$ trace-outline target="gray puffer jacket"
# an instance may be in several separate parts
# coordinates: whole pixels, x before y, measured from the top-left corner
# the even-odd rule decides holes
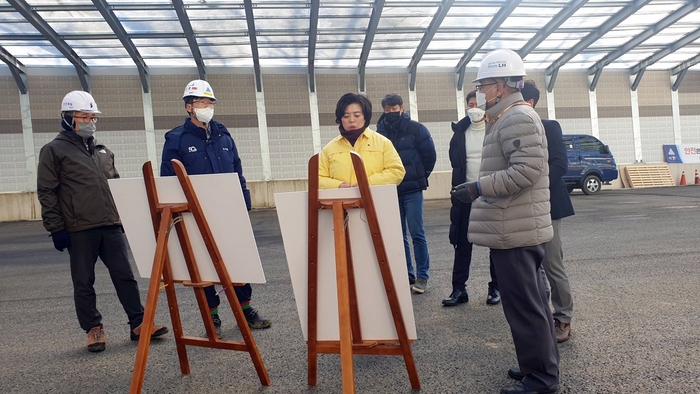
[[[487,123],[479,179],[482,196],[472,203],[468,235],[469,241],[475,244],[495,249],[509,249],[537,245],[550,241],[553,236],[550,214],[547,141],[541,120],[533,108],[523,102],[522,95],[518,92],[505,97],[497,104],[487,110],[487,114],[493,123]]]

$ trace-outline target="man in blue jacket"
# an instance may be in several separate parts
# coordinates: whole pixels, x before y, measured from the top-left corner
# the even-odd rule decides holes
[[[568,162],[566,150],[563,140],[561,127],[557,121],[542,119],[548,144],[549,159],[548,160],[549,168],[551,216],[554,233],[553,239],[545,244],[545,256],[542,265],[551,288],[551,301],[554,308],[555,331],[557,342],[561,343],[569,339],[573,314],[573,302],[569,280],[563,262],[563,254],[560,233],[561,219],[575,214],[563,177],[566,173],[568,168]],[[540,92],[533,81],[525,81],[524,87],[521,91],[524,99],[534,108],[540,98]]]
[[[401,159],[406,172],[403,180],[398,186],[399,205],[402,227],[405,251],[411,288],[415,292],[421,294],[426,290],[430,264],[428,249],[423,222],[423,192],[428,186],[428,179],[436,163],[436,150],[429,131],[425,126],[418,122],[411,120],[404,110],[402,98],[396,94],[389,94],[380,102],[385,112],[379,119],[377,125],[377,132],[391,140]],[[414,271],[412,262],[407,230],[412,237],[416,267]]]
[[[161,176],[175,176],[170,159],[177,159],[182,162],[189,175],[224,173],[237,173],[239,178],[247,209],[251,210],[251,200],[242,171],[241,161],[234,141],[229,132],[223,124],[212,120],[216,99],[210,84],[202,80],[193,80],[186,86],[183,96],[186,111],[189,115],[184,124],[173,129],[165,134],[165,142],[162,155]],[[249,326],[255,329],[269,328],[272,322],[260,317],[257,312],[250,304],[252,289],[250,283],[242,286],[235,286],[234,290],[241,305]],[[217,334],[221,339],[221,322],[218,312],[220,298],[213,285],[204,288],[208,304]]]

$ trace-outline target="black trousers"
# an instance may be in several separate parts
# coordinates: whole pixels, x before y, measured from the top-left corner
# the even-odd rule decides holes
[[[526,375],[522,382],[535,391],[555,390],[558,386],[559,356],[552,315],[545,292],[545,285],[538,271],[544,257],[544,245],[501,250],[491,249],[494,265],[500,281],[503,310],[512,334],[520,370]]]
[[[246,284],[241,286],[234,286],[234,291],[241,305],[250,301],[252,297],[252,288],[250,284]],[[212,310],[216,308],[220,305],[220,297],[217,293],[214,286],[209,286],[204,288],[205,293],[209,308]]]
[[[471,261],[472,259],[473,244],[468,239],[468,225],[471,208],[471,204],[463,204],[459,212],[459,220],[461,224],[459,228],[457,243],[455,247],[455,252],[452,277],[452,285],[453,291],[458,290],[466,292],[466,284],[469,278]],[[489,288],[499,289],[497,277],[492,256],[490,254],[489,258],[490,262],[489,267],[491,280],[488,284]]]
[[[144,310],[142,306],[137,283],[134,278],[128,258],[126,241],[121,226],[104,226],[70,234],[71,245],[69,249],[71,273],[73,283],[75,307],[80,326],[87,332],[92,328],[101,325],[102,317],[96,306],[96,294],[94,289],[95,275],[95,265],[98,257],[103,261],[108,270],[119,300],[126,312],[131,329],[138,327],[142,322]]]

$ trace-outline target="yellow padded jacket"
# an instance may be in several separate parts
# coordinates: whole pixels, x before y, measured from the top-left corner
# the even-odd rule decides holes
[[[370,186],[389,184],[399,184],[403,179],[405,172],[402,162],[395,148],[390,140],[367,127],[356,141],[354,146],[343,136],[339,135],[328,143],[322,150],[319,157],[319,189],[337,189],[341,183],[347,182],[354,186],[357,182],[349,151],[355,151],[362,157]]]

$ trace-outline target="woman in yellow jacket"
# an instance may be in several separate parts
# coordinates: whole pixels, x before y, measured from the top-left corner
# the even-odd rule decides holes
[[[333,139],[322,149],[319,159],[319,189],[325,189],[342,188],[356,186],[357,182],[351,160],[350,151],[355,151],[362,157],[370,186],[388,184],[399,184],[403,179],[405,171],[400,158],[391,141],[368,127],[372,116],[372,106],[370,101],[365,95],[348,93],[341,97],[336,106],[336,123],[340,125],[340,135]]]

